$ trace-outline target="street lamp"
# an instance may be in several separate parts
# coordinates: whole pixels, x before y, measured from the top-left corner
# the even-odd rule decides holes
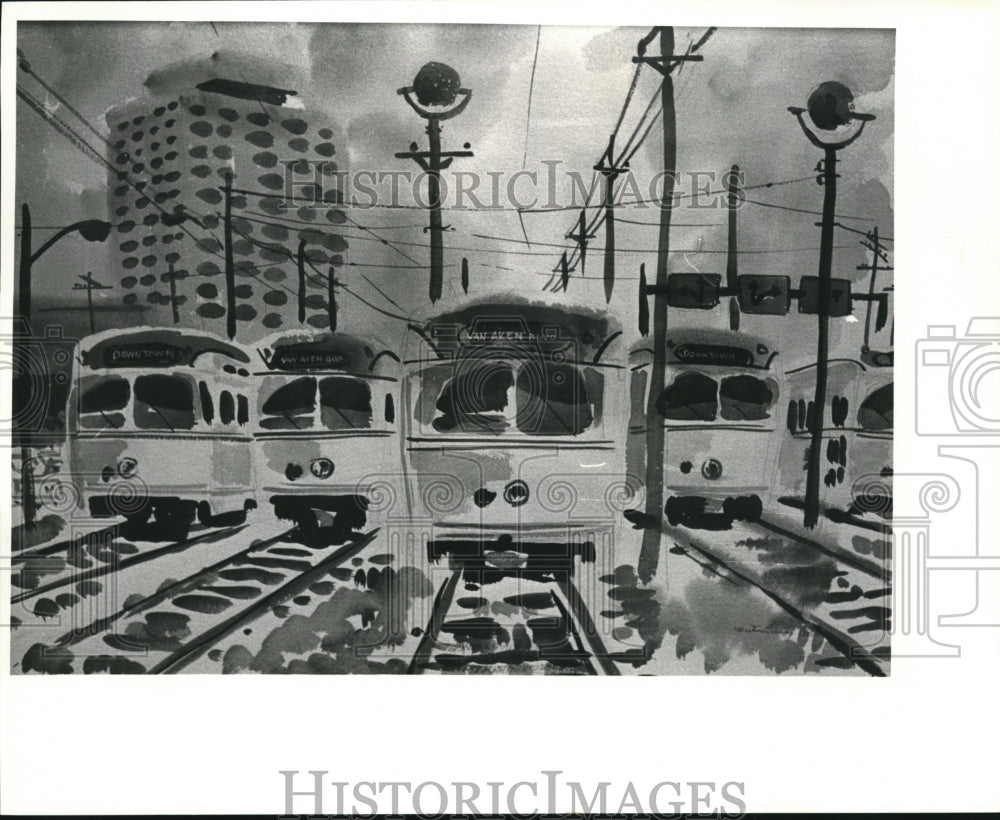
[[[824,412],[826,399],[833,248],[833,232],[835,221],[837,152],[851,144],[860,137],[866,123],[875,119],[874,115],[854,112],[854,94],[844,85],[833,80],[819,85],[809,96],[806,109],[789,107],[810,142],[824,151],[824,158],[817,167],[819,174],[817,182],[824,186],[824,195],[818,277],[818,330],[816,383],[814,399],[815,412],[807,465],[807,481],[803,523],[806,528],[816,527],[819,515],[819,492]]]
[[[429,138],[429,151],[417,151],[417,143],[411,143],[409,152],[396,153],[394,157],[414,159],[428,177],[428,206],[430,213],[429,226],[424,230],[430,232],[430,276],[429,295],[432,303],[441,297],[443,274],[443,227],[441,215],[440,171],[447,169],[455,157],[470,157],[474,154],[470,150],[442,152],[440,143],[441,121],[453,118],[465,109],[471,98],[471,90],[462,87],[458,73],[451,67],[439,62],[429,62],[420,69],[411,85],[397,90],[418,115],[427,121],[426,132]],[[463,148],[468,149],[470,143],[465,143]]]
[[[106,221],[93,219],[76,222],[59,230],[36,250],[32,246],[31,216],[28,204],[23,203],[21,215],[21,236],[19,270],[19,313],[23,321],[19,325],[19,331],[26,336],[31,335],[31,300],[32,266],[44,253],[61,239],[69,234],[77,233],[86,240],[92,242],[104,242],[110,234],[112,225]],[[22,505],[25,528],[34,527],[37,510],[34,488],[34,477],[31,467],[31,452],[30,429],[17,429],[21,443]],[[15,410],[15,420],[22,416]],[[15,421],[16,429],[21,426]]]

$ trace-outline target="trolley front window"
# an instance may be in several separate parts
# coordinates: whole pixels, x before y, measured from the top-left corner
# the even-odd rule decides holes
[[[684,372],[677,376],[671,384],[662,392],[657,400],[657,409],[666,419],[677,420],[715,421],[717,413],[718,386],[715,380],[698,372]]]
[[[893,384],[890,383],[874,391],[864,400],[859,408],[857,417],[859,425],[866,430],[876,431],[893,430]]]
[[[82,380],[79,407],[79,423],[82,428],[92,429],[97,428],[121,428],[125,422],[124,411],[129,401],[131,390],[127,380],[118,376],[96,376]]]
[[[301,377],[286,383],[273,390],[263,404],[261,408],[262,417],[259,425],[265,430],[300,430],[314,427],[317,383],[315,377]],[[270,381],[273,385],[275,380],[268,379],[265,383],[265,395]]]
[[[723,419],[734,421],[745,420],[762,420],[770,417],[769,411],[776,399],[777,385],[773,380],[767,380],[748,375],[737,375],[722,379],[719,392],[720,402],[720,412]]]
[[[458,373],[444,384],[436,403],[438,413],[431,424],[439,432],[462,432],[498,434],[509,427],[508,410],[511,404],[510,391],[514,383],[513,369],[510,363],[491,361],[460,364]]]
[[[370,428],[372,423],[371,388],[365,381],[348,377],[337,376],[323,378],[319,383],[321,425],[332,430]]]
[[[519,370],[516,384],[517,428],[525,434],[552,436],[578,435],[590,427],[594,420],[583,376],[576,367],[565,363],[540,362],[536,360],[525,362]]]
[[[192,429],[195,419],[194,402],[194,390],[191,382],[179,376],[159,374],[151,374],[136,377],[134,385],[134,417],[136,426],[142,429],[158,429],[167,430]]]

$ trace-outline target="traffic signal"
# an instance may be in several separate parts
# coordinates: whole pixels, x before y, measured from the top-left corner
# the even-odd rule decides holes
[[[852,314],[852,305],[851,284],[849,280],[833,278],[831,282],[829,309],[828,315],[832,317],[846,316]],[[798,306],[799,313],[810,314],[819,314],[819,278],[815,276],[803,276],[800,281]]]
[[[667,282],[667,302],[669,306],[677,308],[711,309],[719,304],[719,293],[721,282],[721,274],[679,273],[669,275]]]
[[[740,275],[738,279],[738,299],[741,312],[749,314],[784,315],[789,311],[791,285],[789,277],[770,275]]]

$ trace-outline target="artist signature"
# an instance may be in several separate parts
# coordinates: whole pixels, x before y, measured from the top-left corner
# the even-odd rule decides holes
[[[764,627],[757,625],[737,625],[734,631],[745,633],[758,633],[782,635],[790,638],[794,633],[794,629],[771,627]]]

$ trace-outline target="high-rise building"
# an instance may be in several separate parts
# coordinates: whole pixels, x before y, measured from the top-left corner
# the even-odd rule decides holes
[[[308,109],[297,91],[261,80],[261,76],[292,77],[288,66],[262,66],[247,58],[215,53],[210,59],[176,64],[150,74],[144,97],[119,104],[107,113],[114,171],[109,174],[109,211],[118,231],[111,253],[125,304],[151,304],[154,317],[168,324],[175,315],[181,324],[219,331],[225,327],[226,177],[232,176],[230,234],[240,335],[253,337],[276,327],[297,325],[299,247],[305,255],[307,322],[315,327],[326,327],[326,278],[331,269],[342,264],[348,247],[341,228],[346,218],[338,203],[337,177],[345,140],[326,115]]]

